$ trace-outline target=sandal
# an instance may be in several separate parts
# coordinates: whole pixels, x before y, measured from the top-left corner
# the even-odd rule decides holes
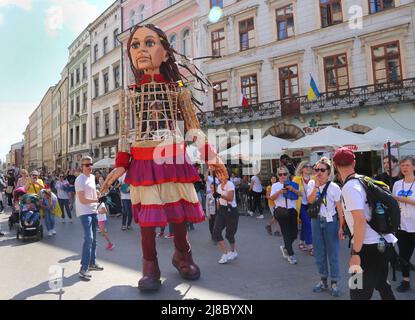
[[[302,251],[307,251],[308,250],[305,245],[305,244],[300,243],[299,245],[299,249]]]

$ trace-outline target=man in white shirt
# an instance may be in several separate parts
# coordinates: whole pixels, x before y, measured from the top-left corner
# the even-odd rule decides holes
[[[258,219],[262,219],[264,218],[262,205],[261,202],[262,190],[263,190],[262,186],[261,181],[258,175],[256,175],[252,177],[251,181],[250,190],[252,193],[253,198],[253,202],[252,211],[248,211],[248,212],[252,217],[258,207],[259,214],[257,217]]]
[[[394,300],[395,298],[390,285],[387,281],[388,273],[388,268],[393,248],[392,245],[398,240],[391,234],[379,234],[371,228],[367,221],[371,220],[371,211],[367,202],[367,197],[366,192],[363,186],[355,177],[355,166],[356,162],[354,153],[349,148],[341,148],[336,150],[333,160],[343,182],[342,197],[342,203],[346,222],[353,237],[352,254],[349,265],[352,270],[356,270],[363,269],[363,276],[362,287],[350,288],[350,298],[353,300],[367,300],[372,297],[374,289],[378,290],[383,300]]]
[[[95,177],[92,173],[92,158],[88,157],[83,157],[81,161],[82,173],[77,177],[75,182],[76,198],[76,215],[80,218],[84,231],[84,240],[82,252],[81,267],[79,274],[79,276],[82,280],[89,281],[91,277],[90,271],[101,271],[104,269],[96,263],[96,232],[98,224],[97,214],[98,200],[96,188]]]

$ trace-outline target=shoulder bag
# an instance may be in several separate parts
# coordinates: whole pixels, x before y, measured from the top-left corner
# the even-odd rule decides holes
[[[326,196],[327,190],[331,182],[329,181],[325,186],[322,193],[320,195],[313,203],[308,206],[307,213],[310,218],[317,218],[319,214],[321,206],[322,203],[325,196]]]

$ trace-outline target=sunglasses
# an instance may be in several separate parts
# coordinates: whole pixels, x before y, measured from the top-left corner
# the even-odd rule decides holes
[[[93,163],[88,163],[90,164],[82,164],[82,166],[88,167],[92,167],[93,165]]]
[[[315,172],[319,172],[326,173],[324,172],[328,171],[328,169],[320,168],[315,168],[314,170]]]
[[[286,173],[280,173],[277,175],[281,177],[282,176],[288,176],[288,174]]]

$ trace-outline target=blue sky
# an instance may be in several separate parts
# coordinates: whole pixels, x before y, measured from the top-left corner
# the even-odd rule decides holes
[[[22,134],[28,122],[28,117],[38,105],[47,89],[59,81],[61,72],[67,62],[68,52],[67,48],[85,27],[103,12],[115,0],[0,0],[0,38],[2,44],[0,48],[0,159],[4,160],[11,144],[19,141],[23,138]]]

